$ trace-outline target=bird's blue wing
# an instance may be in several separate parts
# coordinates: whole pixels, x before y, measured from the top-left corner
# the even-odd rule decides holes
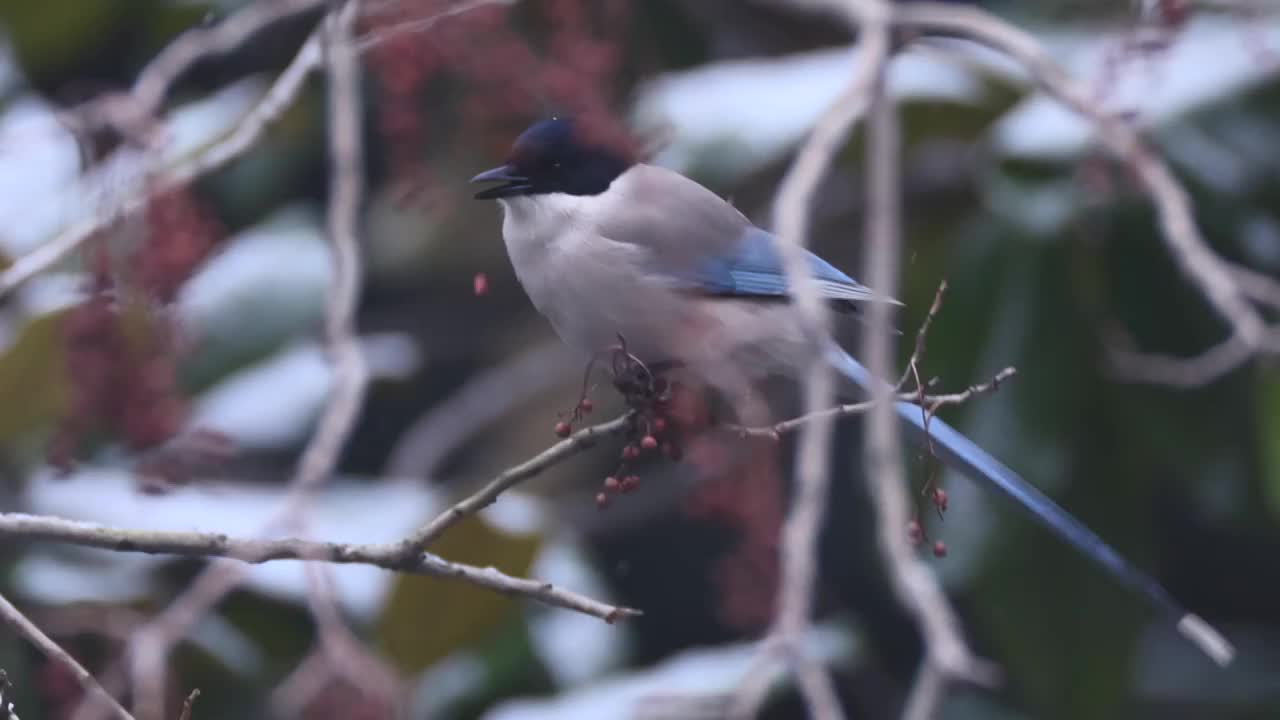
[[[714,295],[767,298],[782,298],[788,295],[786,274],[772,234],[751,226],[729,253],[710,258],[701,258],[682,279],[693,284],[699,291]],[[806,251],[805,255],[811,275],[818,282],[819,292],[825,298],[836,301],[858,302],[883,299],[818,256]]]

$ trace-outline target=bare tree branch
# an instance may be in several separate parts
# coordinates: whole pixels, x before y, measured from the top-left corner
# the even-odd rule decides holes
[[[942,678],[979,678],[983,673],[963,637],[959,622],[934,574],[916,555],[905,531],[911,516],[911,502],[907,493],[898,420],[891,386],[876,383],[871,393],[875,403],[866,426],[865,458],[866,478],[876,509],[878,544],[900,603],[913,615],[925,644],[925,668],[935,668]],[[873,91],[867,138],[867,204],[865,266],[870,285],[893,297],[900,283],[901,233],[900,176],[902,139],[898,111],[881,75]],[[876,302],[869,308],[864,345],[869,374],[874,378],[888,377],[893,371],[894,338],[891,329],[891,305]],[[945,681],[932,686],[936,705],[945,689]],[[922,342],[917,339],[917,355],[924,350]],[[881,8],[887,18],[889,7]],[[863,33],[869,31],[864,20]]]
[[[597,601],[539,580],[511,577],[492,567],[485,568],[449,561],[429,553],[421,553],[407,560],[401,555],[399,543],[362,544],[315,541],[298,538],[249,538],[230,536],[222,533],[138,530],[112,527],[57,518],[4,512],[0,517],[0,537],[16,539],[20,538],[92,547],[115,551],[232,559],[240,563],[255,564],[278,560],[296,560],[346,564],[372,565],[399,572],[455,579],[509,595],[531,598],[547,604],[583,613],[610,622],[638,615],[640,611]]]
[[[1166,385],[1179,388],[1197,388],[1208,384],[1239,367],[1254,355],[1258,349],[1239,334],[1233,334],[1226,339],[1195,356],[1181,357],[1136,351],[1120,344],[1112,344],[1107,349],[1108,369],[1116,379]],[[1263,346],[1276,349],[1279,344],[1274,340],[1270,340]]]
[[[282,114],[296,99],[308,74],[319,66],[320,50],[318,38],[314,34],[303,46],[290,64],[281,74],[254,108],[248,112],[227,137],[186,158],[171,168],[158,170],[134,181],[132,186],[119,194],[119,199],[108,203],[96,214],[81,220],[30,252],[16,259],[10,267],[0,273],[0,298],[9,293],[36,275],[48,269],[74,251],[90,237],[121,219],[142,210],[149,200],[149,192],[161,192],[182,186],[203,175],[222,167],[248,150],[259,140],[267,126]]]
[[[269,26],[289,17],[322,7],[327,0],[259,0],[215,25],[190,29],[183,33],[153,58],[137,77],[130,93],[140,112],[146,115],[156,115],[165,98],[179,78],[197,62],[232,51]]]
[[[356,333],[355,320],[362,279],[358,224],[364,189],[364,159],[360,71],[357,56],[350,43],[359,4],[358,0],[348,0],[327,18],[324,36],[328,86],[327,116],[329,128],[330,181],[327,224],[333,259],[334,275],[328,293],[325,320],[326,343],[333,359],[334,381],[333,391],[315,432],[303,452],[293,484],[295,489],[307,491],[326,481],[337,463],[339,454],[356,423],[368,382],[368,372]]]
[[[102,687],[85,668],[55,642],[46,635],[5,597],[0,594],[0,618],[18,634],[28,640],[52,660],[62,665],[70,672],[86,693],[87,700],[106,708],[113,715],[121,720],[134,720],[133,716],[108,693]]]
[[[333,361],[334,385],[330,399],[317,424],[317,428],[304,449],[288,495],[278,516],[291,526],[298,522],[313,490],[328,479],[358,417],[369,376],[354,328],[361,276],[357,228],[363,189],[363,154],[359,68],[357,58],[350,45],[351,30],[358,12],[358,1],[349,0],[327,15],[323,28],[308,39],[298,57],[323,55],[328,73],[328,117],[331,172],[328,226],[334,261],[334,275],[326,304],[325,336]],[[153,645],[134,654],[133,670],[134,682],[148,687],[152,692],[138,693],[140,706],[149,709],[142,717],[158,717],[162,713],[164,665],[177,634],[144,633],[139,635],[152,641]],[[204,573],[217,575],[219,582],[196,586],[217,586],[217,591],[187,595],[202,602],[183,602],[186,617],[193,620],[237,585],[242,573],[212,567]]]
[[[340,453],[356,424],[368,384],[368,371],[359,344],[355,322],[362,272],[357,225],[364,191],[364,158],[360,69],[353,41],[355,21],[359,11],[359,0],[348,0],[347,5],[327,17],[325,39],[328,97],[329,150],[331,169],[328,216],[329,237],[333,250],[335,272],[326,307],[325,337],[334,362],[335,389],[315,432],[304,451],[293,484],[294,493],[307,493],[328,479],[337,463]],[[307,569],[311,610],[320,630],[321,644],[334,667],[357,686],[368,686],[393,709],[403,702],[403,686],[394,670],[365,651],[342,619],[335,602],[328,568],[311,562]]]
[[[308,598],[312,615],[316,623],[320,646],[330,666],[336,674],[371,697],[380,700],[391,717],[404,717],[407,697],[407,687],[396,669],[361,642],[341,616],[333,588],[331,566],[320,563],[307,563]]]
[[[811,716],[831,720],[844,717],[824,668],[814,669],[800,654],[799,639],[809,622],[815,574],[816,544],[827,496],[830,437],[834,416],[822,411],[830,405],[834,389],[832,370],[822,353],[828,337],[826,308],[808,271],[802,252],[808,235],[812,199],[817,186],[867,104],[870,91],[882,72],[889,50],[888,26],[882,12],[878,23],[864,24],[849,83],[829,109],[824,112],[782,182],[775,203],[774,224],[787,278],[800,318],[809,332],[814,350],[805,373],[804,414],[812,419],[804,424],[800,437],[796,469],[796,491],[781,536],[781,572],[778,607],[770,637],[765,641],[759,662],[772,662],[773,646],[777,647],[798,679]],[[757,680],[744,683],[732,706],[733,717],[754,717],[766,695],[759,679],[768,674],[756,672],[748,674]],[[849,11],[860,16],[861,3],[850,3]],[[840,3],[818,3],[823,6],[844,5]]]
[[[461,520],[476,513],[495,502],[502,493],[519,483],[538,474],[552,465],[594,444],[599,437],[618,434],[626,430],[631,414],[625,414],[608,422],[582,429],[527,461],[504,471],[478,491],[452,506],[399,544],[404,557],[412,557]]]
[[[938,709],[946,690],[947,678],[932,658],[926,657],[921,664],[909,695],[902,716],[903,720],[935,720],[938,716]]]
[[[319,32],[312,34],[296,56],[264,96],[225,139],[199,151],[170,167],[146,167],[96,213],[82,219],[15,261],[0,274],[0,298],[67,257],[94,234],[144,209],[152,193],[160,193],[186,184],[224,166],[247,151],[261,136],[266,127],[294,102],[307,76],[320,65]],[[233,49],[274,22],[323,6],[327,0],[278,0],[254,3],[214,27],[188,30],[163,51],[140,75],[128,97],[106,96],[81,107],[75,114],[99,117],[101,122],[116,126],[127,135],[137,135],[127,128],[152,123],[173,83],[196,61]],[[483,6],[510,3],[516,0],[474,0],[449,7],[405,31],[424,31],[441,18],[457,15]],[[387,38],[370,38],[360,43],[359,52]]]
[[[232,560],[220,560],[200,574],[176,600],[133,635],[126,654],[131,657],[136,695],[144,691],[152,697],[160,696],[163,689],[165,659],[174,643],[187,635],[203,615],[243,580],[246,564]],[[592,446],[598,439],[624,430],[627,415],[583,429],[527,461],[505,471],[475,494],[485,497],[496,488],[499,493]],[[391,545],[402,562],[417,562],[413,549],[425,546],[420,536],[432,526],[429,524],[413,536]],[[436,536],[466,515],[468,506],[477,509],[493,502],[494,497],[483,501],[473,496],[457,516],[452,508],[436,519],[450,518],[447,525],[434,532]],[[270,529],[296,516],[296,511],[281,512],[268,524]],[[86,719],[94,717],[83,706],[78,718]],[[639,612],[624,609],[620,617]],[[290,506],[296,501],[286,500],[284,504]]]
[[[208,609],[238,585],[244,573],[244,566],[236,563],[216,563],[197,576],[178,597],[161,612],[136,631],[124,653],[124,660],[128,663],[136,708],[140,715],[143,709],[152,713],[151,717],[162,717],[167,680],[167,659],[172,646],[181,638],[186,636]],[[74,716],[81,720],[98,717],[82,704]]]
[[[1233,268],[1210,248],[1195,221],[1189,195],[1162,157],[1148,146],[1128,119],[1104,111],[1091,91],[1060,67],[1032,35],[977,7],[929,2],[895,4],[892,9],[894,22],[907,27],[940,31],[965,37],[1008,56],[1030,73],[1041,88],[1066,106],[1092,122],[1102,143],[1131,169],[1155,206],[1166,245],[1183,274],[1194,284],[1231,328],[1231,337],[1210,351],[1211,357],[1194,368],[1195,373],[1157,372],[1155,377],[1133,376],[1133,380],[1163,382],[1177,376],[1181,385],[1204,384],[1233,369],[1267,345],[1265,323],[1233,276]]]

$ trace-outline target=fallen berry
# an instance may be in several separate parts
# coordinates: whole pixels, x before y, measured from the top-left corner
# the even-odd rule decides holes
[[[945,490],[938,488],[933,491],[933,501],[938,510],[945,512],[948,506],[948,495]]]
[[[923,538],[923,532],[922,528],[918,522],[912,519],[907,525],[907,532],[909,540],[914,544],[919,544]]]

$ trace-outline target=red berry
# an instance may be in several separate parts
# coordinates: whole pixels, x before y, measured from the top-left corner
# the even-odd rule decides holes
[[[629,493],[637,489],[640,482],[639,476],[635,475],[630,475],[622,479],[620,486],[621,493]]]
[[[554,430],[556,435],[562,438],[568,437],[571,433],[571,427],[569,423],[564,421],[561,421],[556,423]]]
[[[947,510],[948,502],[948,495],[945,490],[938,488],[933,491],[933,501],[938,510],[944,512]]]
[[[648,451],[655,450],[658,446],[658,441],[651,435],[645,435],[641,441],[641,448]]]
[[[941,558],[946,556],[947,552],[947,546],[941,541],[935,541],[933,548],[933,553],[935,557]]]
[[[613,492],[617,492],[620,485],[618,478],[614,476],[607,476],[604,481],[604,487],[606,491]]]
[[[603,492],[601,492],[596,495],[595,500],[597,506],[600,510],[608,507],[610,500],[609,496]]]
[[[473,280],[473,291],[475,296],[482,296],[488,293],[488,283],[486,273],[475,273]]]
[[[594,408],[593,402],[588,398],[584,397],[579,403],[578,408],[581,413],[588,414],[592,412]]]
[[[651,426],[651,430],[654,435],[662,434],[667,429],[667,422],[665,418],[661,417],[657,417],[652,420]]]
[[[919,522],[912,520],[907,525],[907,531],[908,537],[913,544],[918,544],[923,538],[923,531]]]
[[[622,452],[622,459],[628,461],[637,459],[639,456],[639,449],[634,445],[626,445]]]

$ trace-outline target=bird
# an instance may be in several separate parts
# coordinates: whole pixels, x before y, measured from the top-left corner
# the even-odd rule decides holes
[[[751,384],[771,375],[802,377],[814,355],[814,339],[796,314],[775,236],[754,223],[716,193],[678,172],[645,162],[571,116],[538,120],[519,135],[502,165],[475,175],[470,182],[491,184],[473,195],[478,200],[496,200],[502,208],[502,236],[516,276],[530,300],[566,345],[591,357],[622,340],[628,352],[645,363],[679,366],[700,375],[708,385],[726,392],[748,393]],[[1080,521],[1018,474],[937,416],[926,419],[919,405],[900,399],[894,407],[910,438],[928,445],[942,462],[1011,500],[1022,511],[1167,617],[1181,634],[1223,666],[1235,653],[1228,640]],[[835,310],[854,314],[868,302],[891,302],[807,250],[805,264],[823,299]],[[866,392],[882,382],[830,338],[823,338],[819,350],[835,370]]]

